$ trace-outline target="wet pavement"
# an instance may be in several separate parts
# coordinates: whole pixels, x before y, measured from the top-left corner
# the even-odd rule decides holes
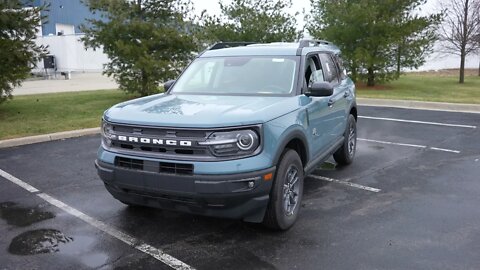
[[[299,219],[295,226],[287,232],[271,232],[258,225],[229,220],[210,218],[146,208],[128,207],[110,197],[96,174],[93,164],[99,142],[99,136],[92,136],[4,149],[0,149],[0,169],[37,188],[39,192],[30,192],[0,176],[0,269],[171,269],[165,263],[47,202],[37,195],[43,192],[94,219],[131,236],[137,241],[149,244],[196,269],[480,269],[480,128],[456,127],[416,123],[359,118],[359,137],[371,141],[359,141],[356,159],[350,167],[339,167],[331,160],[319,167],[313,174],[337,182],[308,177],[305,182],[305,195]],[[480,126],[480,114],[471,114],[372,107],[360,107],[359,114],[363,116],[391,118],[474,126]],[[345,182],[378,189],[374,192],[345,184]],[[461,153],[434,150],[430,147],[457,151]]]

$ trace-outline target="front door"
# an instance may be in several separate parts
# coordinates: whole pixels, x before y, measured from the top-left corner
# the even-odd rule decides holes
[[[329,104],[331,97],[309,97],[309,102],[307,105],[307,110],[309,122],[308,131],[309,141],[312,142],[310,145],[311,158],[314,158],[326,151],[334,142],[333,141],[332,131],[335,127],[335,122],[334,120],[335,116],[334,111]],[[307,58],[305,64],[305,82],[304,89],[307,89],[313,82],[325,81],[323,66],[320,61],[319,55],[315,54]]]
[[[338,140],[345,132],[348,113],[348,106],[347,93],[349,93],[346,79],[342,79],[337,65],[334,60],[333,55],[328,53],[320,53],[319,55],[324,73],[325,80],[334,86],[334,93],[329,99],[330,112],[333,116],[328,120],[333,121],[327,125],[332,128],[328,131],[332,141]]]

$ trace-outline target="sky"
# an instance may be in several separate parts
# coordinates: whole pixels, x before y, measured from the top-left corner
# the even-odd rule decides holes
[[[448,68],[458,68],[460,60],[458,56],[435,53],[429,56],[426,62],[419,70],[432,70]],[[215,15],[220,13],[220,8],[217,0],[193,0],[195,11],[195,13],[199,15],[203,10],[207,10],[207,13],[211,15]],[[310,0],[292,0],[293,4],[290,13],[294,15],[296,11],[301,13],[297,18],[297,22],[299,23],[299,29],[301,29],[304,23],[303,18],[301,14],[304,9],[308,12],[310,9]],[[420,14],[425,14],[425,15],[438,12],[440,3],[443,0],[427,0],[427,2],[423,5],[419,11]],[[478,68],[479,62],[480,60],[478,55],[472,55],[467,57],[466,66],[468,68]],[[228,0],[222,0],[223,3],[231,2]]]
[[[207,10],[208,13],[212,15],[220,13],[220,8],[217,0],[193,0],[194,5],[196,14],[200,14],[203,10]],[[295,12],[300,12],[301,14],[303,10],[310,11],[310,0],[292,0],[293,5],[290,11],[291,14],[295,14]],[[434,12],[436,7],[441,0],[427,0],[426,4],[422,8],[422,13],[426,14]],[[228,0],[221,0],[225,3],[231,2]],[[297,19],[302,20],[303,19],[301,15]]]

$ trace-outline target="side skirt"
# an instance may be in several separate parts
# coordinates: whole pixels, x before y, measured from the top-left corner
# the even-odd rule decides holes
[[[335,143],[317,157],[312,160],[306,165],[304,169],[305,175],[309,174],[315,170],[317,166],[321,164],[326,160],[341,147],[344,142],[345,137],[343,135],[342,137],[338,139]]]

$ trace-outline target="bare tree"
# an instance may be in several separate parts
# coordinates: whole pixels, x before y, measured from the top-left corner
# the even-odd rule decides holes
[[[448,3],[444,3],[442,7],[445,13],[445,18],[443,23],[440,28],[440,39],[446,52],[458,55],[460,56],[460,70],[459,83],[464,83],[465,71],[465,60],[466,56],[475,52],[480,48],[480,44],[478,41],[478,34],[480,30],[480,0],[448,0]]]
[[[476,39],[479,45],[480,48],[480,27],[478,30],[477,39]],[[480,76],[480,53],[479,55],[479,65],[478,72],[478,76]]]

